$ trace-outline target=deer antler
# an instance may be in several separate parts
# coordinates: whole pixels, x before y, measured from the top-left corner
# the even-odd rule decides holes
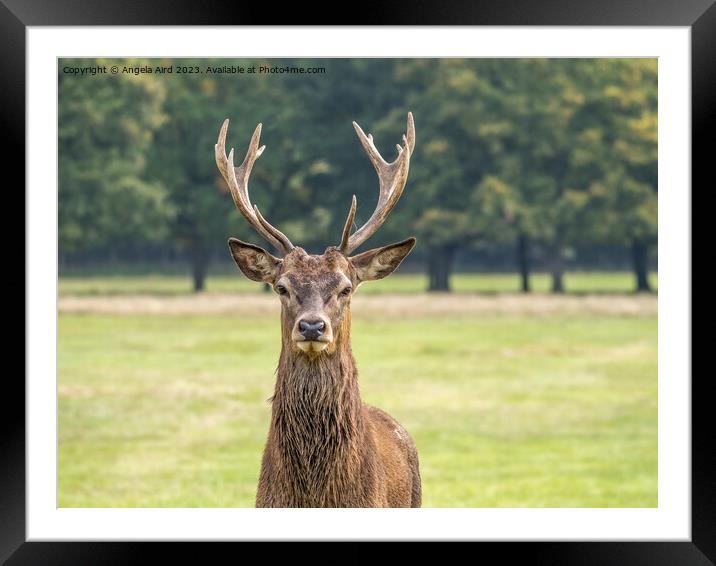
[[[340,250],[347,255],[358,247],[379,229],[399,199],[405,186],[408,174],[410,158],[413,152],[415,143],[415,131],[412,113],[408,113],[407,124],[407,133],[403,136],[404,146],[397,145],[399,156],[391,163],[386,162],[380,154],[375,145],[371,134],[366,135],[357,123],[352,122],[361,143],[372,163],[378,175],[380,189],[378,203],[373,213],[366,223],[354,233],[348,236],[355,211],[355,196],[349,217],[344,230]]]
[[[265,146],[259,146],[262,123],[258,124],[253,134],[244,160],[240,167],[234,167],[234,148],[230,150],[227,158],[225,151],[225,144],[229,121],[227,118],[223,123],[220,131],[218,141],[215,147],[215,157],[218,168],[229,187],[233,199],[238,209],[260,235],[277,249],[287,255],[294,247],[288,238],[280,231],[264,219],[257,206],[253,205],[249,199],[248,182],[254,162],[264,152]]]

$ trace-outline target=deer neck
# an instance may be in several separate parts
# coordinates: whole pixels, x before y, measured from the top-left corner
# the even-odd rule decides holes
[[[357,453],[356,447],[365,433],[355,363],[350,346],[350,312],[348,308],[338,331],[335,335],[335,346],[330,352],[311,357],[296,352],[286,338],[290,338],[285,331],[278,370],[275,393],[272,399],[272,414],[271,433],[279,455],[287,466],[304,481],[326,482],[331,479],[325,475],[338,474],[341,463],[351,465],[348,460]]]

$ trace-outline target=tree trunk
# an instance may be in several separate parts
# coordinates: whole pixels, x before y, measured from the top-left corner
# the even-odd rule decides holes
[[[449,279],[453,265],[453,261],[456,249],[455,246],[436,246],[429,249],[428,256],[429,292],[449,292],[450,288]]]
[[[519,234],[517,244],[517,259],[521,280],[521,291],[524,293],[528,293],[531,291],[530,286],[529,243],[528,238],[525,234]]]
[[[641,241],[636,239],[632,241],[632,256],[633,268],[636,279],[636,292],[650,292],[651,289],[648,278],[648,245]]]
[[[208,265],[208,255],[203,240],[196,238],[192,241],[191,248],[191,261],[193,285],[193,289],[194,293],[203,291],[205,287],[205,282]]]
[[[564,283],[564,273],[565,269],[564,260],[564,251],[560,239],[552,246],[551,253],[551,267],[550,269],[552,281],[551,290],[552,293],[561,294],[565,292]]]

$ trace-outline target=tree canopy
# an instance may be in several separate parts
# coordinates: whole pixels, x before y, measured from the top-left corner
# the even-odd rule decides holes
[[[322,73],[206,73],[206,66],[260,66],[262,61],[246,60],[123,60],[120,65],[201,69],[196,73],[163,72],[78,75],[62,73],[67,64],[87,65],[87,61],[63,60],[59,65],[59,198],[60,252],[70,258],[86,254],[163,246],[191,259],[196,289],[200,289],[214,251],[225,246],[227,235],[258,241],[236,210],[214,162],[213,150],[223,118],[231,118],[227,142],[241,161],[256,123],[263,122],[262,143],[267,145],[251,176],[251,198],[268,218],[303,247],[316,252],[337,242],[353,193],[358,198],[357,226],[370,216],[377,199],[378,180],[350,125],[354,119],[374,135],[377,146],[387,161],[395,157],[409,109],[415,115],[417,139],[407,187],[391,218],[371,242],[373,246],[415,234],[424,250],[433,290],[447,290],[455,256],[468,249],[513,250],[527,291],[532,258],[542,258],[552,273],[554,291],[561,291],[566,259],[582,246],[605,245],[631,248],[638,289],[649,288],[644,273],[657,236],[657,65],[656,59],[378,59],[272,60],[271,65],[324,68]]]

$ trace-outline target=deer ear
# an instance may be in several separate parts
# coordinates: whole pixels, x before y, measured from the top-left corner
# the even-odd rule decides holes
[[[359,281],[367,281],[381,279],[389,275],[394,271],[413,248],[416,242],[416,238],[412,237],[403,241],[380,248],[370,250],[349,258],[356,271]]]
[[[233,257],[240,270],[250,279],[258,282],[273,283],[279,272],[282,260],[275,257],[260,247],[247,243],[241,241],[235,238],[229,238],[228,243]]]

